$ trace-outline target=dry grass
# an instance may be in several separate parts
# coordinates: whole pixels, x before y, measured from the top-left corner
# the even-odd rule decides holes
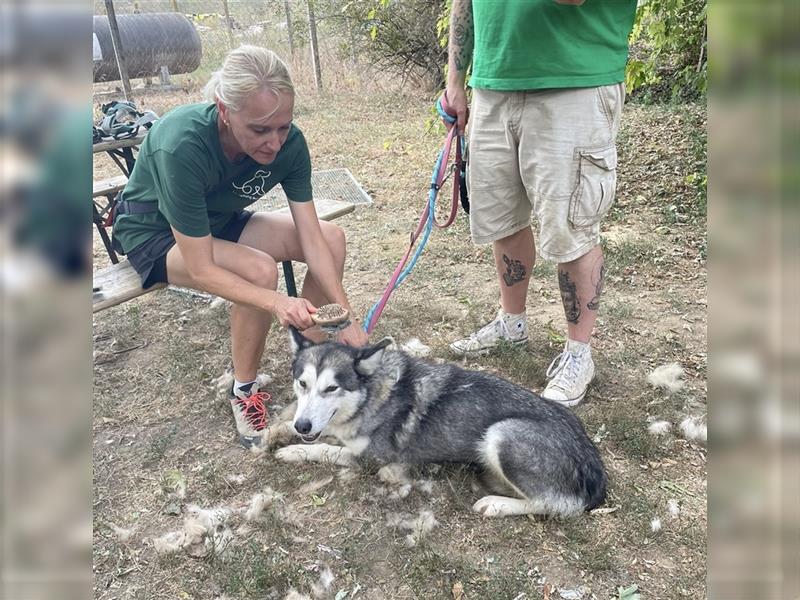
[[[467,469],[429,469],[417,476],[433,480],[431,493],[416,487],[403,499],[385,492],[372,473],[346,473],[329,466],[285,467],[267,455],[252,456],[235,445],[230,410],[214,391],[214,380],[230,366],[227,315],[200,299],[167,291],[149,295],[95,316],[94,466],[95,598],[283,598],[290,587],[308,594],[327,565],[335,576],[327,597],[348,590],[347,598],[451,598],[458,582],[468,599],[542,598],[551,585],[563,590],[587,586],[597,599],[615,597],[617,587],[637,583],[645,598],[705,598],[706,506],[706,449],[671,434],[655,437],[647,433],[648,417],[673,421],[706,409],[705,220],[685,208],[693,191],[684,176],[693,168],[693,132],[703,111],[628,105],[623,117],[619,199],[604,232],[609,274],[594,347],[598,374],[586,402],[577,411],[600,448],[611,478],[608,514],[589,515],[570,523],[519,518],[486,521],[468,510],[477,496]],[[425,128],[432,99],[420,93],[383,92],[368,95],[347,91],[322,96],[300,93],[296,120],[307,135],[316,168],[348,167],[375,199],[375,204],[340,220],[348,234],[350,247],[346,284],[356,311],[365,312],[381,292],[424,202],[428,177],[441,137]],[[472,246],[463,215],[451,229],[436,233],[412,277],[395,294],[373,336],[391,335],[401,341],[415,336],[431,347],[435,357],[446,358],[446,343],[489,318],[497,307],[488,248]],[[181,526],[180,505],[164,489],[164,473],[178,471],[186,479],[186,502],[208,507],[241,505],[266,486],[284,495],[234,548],[228,557],[156,556],[150,539]],[[488,369],[534,390],[543,387],[545,369],[559,348],[563,317],[552,265],[539,264],[528,300],[532,336],[529,346],[465,362],[471,368]],[[270,334],[261,370],[275,376],[271,389],[278,407],[290,402],[288,342],[281,331]],[[410,548],[406,533],[386,525],[391,515],[428,509],[440,524]],[[654,389],[645,380],[654,367],[676,360],[684,367],[686,386],[673,396]],[[198,98],[195,90],[170,95],[152,94],[139,103],[159,111]],[[119,541],[109,523],[135,531],[127,541]],[[96,178],[113,174],[112,166],[97,158]],[[660,517],[664,527],[656,534],[649,528],[652,517]],[[669,500],[680,502],[679,517],[668,513]],[[103,263],[102,246],[96,245],[96,261]],[[675,205],[681,219],[663,206]]]

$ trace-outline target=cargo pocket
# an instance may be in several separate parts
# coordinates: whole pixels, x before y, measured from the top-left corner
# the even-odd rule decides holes
[[[599,147],[588,148],[584,147],[576,148],[575,152],[579,160],[577,184],[571,198],[568,218],[571,226],[576,229],[591,227],[602,219],[614,202],[616,187],[616,178],[617,156],[616,146],[612,143]]]

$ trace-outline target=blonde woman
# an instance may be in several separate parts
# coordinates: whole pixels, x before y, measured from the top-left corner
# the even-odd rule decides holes
[[[318,220],[312,200],[310,156],[303,134],[293,123],[294,89],[286,64],[270,50],[253,46],[243,46],[231,52],[206,86],[207,103],[183,106],[170,111],[154,125],[145,140],[120,203],[114,226],[115,246],[120,247],[140,275],[144,288],[162,282],[201,290],[231,300],[231,339],[235,382],[229,395],[241,442],[248,447],[259,442],[265,423],[265,402],[269,396],[254,381],[273,316],[285,327],[291,325],[302,331],[313,327],[311,316],[318,306],[334,301],[351,310],[342,282],[347,242],[341,227]],[[305,262],[308,267],[301,298],[292,298],[277,292],[279,262],[286,260]],[[279,183],[289,200],[290,215],[248,212],[246,208]],[[356,320],[338,336],[341,342],[355,346],[365,345],[367,337]]]

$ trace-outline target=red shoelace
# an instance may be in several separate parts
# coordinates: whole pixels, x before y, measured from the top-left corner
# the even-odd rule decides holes
[[[247,421],[257,432],[265,429],[268,421],[268,413],[265,404],[271,400],[271,395],[267,392],[259,391],[247,396],[238,398],[238,404],[243,408]]]

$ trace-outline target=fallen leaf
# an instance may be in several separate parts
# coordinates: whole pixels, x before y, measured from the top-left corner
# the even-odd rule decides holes
[[[180,499],[185,498],[186,492],[186,479],[180,470],[174,469],[166,470],[162,477],[162,487],[164,491],[171,495]]]
[[[552,584],[546,583],[543,588],[543,600],[551,600],[551,594],[553,590],[554,592],[554,587]]]
[[[562,345],[565,343],[566,339],[563,334],[554,327],[552,320],[545,325],[547,335],[549,340],[553,343],[557,345]]]
[[[590,515],[603,515],[612,513],[618,510],[620,506],[615,506],[613,507],[603,507],[594,509],[590,511]]]
[[[627,588],[618,587],[618,600],[641,600],[641,596],[638,592],[638,584],[634,584]]]

